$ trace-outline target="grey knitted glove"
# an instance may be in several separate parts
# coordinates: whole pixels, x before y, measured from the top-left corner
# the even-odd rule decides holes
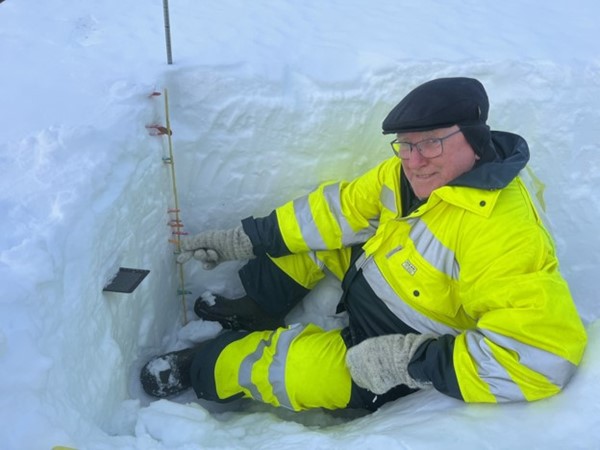
[[[182,264],[188,261],[192,256],[203,264],[203,268],[209,270],[214,268],[220,263],[224,261],[249,259],[254,257],[253,248],[251,241],[241,225],[233,229],[212,231],[203,232],[193,236],[181,238],[180,245],[181,252],[177,257],[177,262]]]
[[[349,369],[352,378],[357,385],[378,395],[383,394],[399,384],[404,384],[411,388],[423,388],[431,386],[430,382],[414,380],[408,373],[408,365],[412,357],[421,344],[436,336],[429,334],[425,335],[413,334],[402,335],[398,334],[391,334],[367,339],[359,344],[349,349],[346,356],[346,364]]]

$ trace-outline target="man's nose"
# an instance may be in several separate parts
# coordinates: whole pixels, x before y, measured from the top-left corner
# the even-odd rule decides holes
[[[428,162],[427,158],[423,157],[416,147],[413,147],[412,151],[411,152],[410,157],[407,162],[409,163],[409,167],[420,167],[424,165]]]

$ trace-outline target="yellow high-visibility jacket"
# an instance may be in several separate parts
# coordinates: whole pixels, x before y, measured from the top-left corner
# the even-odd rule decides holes
[[[528,160],[528,150],[524,139],[509,133],[493,132],[499,160],[482,165],[447,185],[433,191],[429,198],[417,205],[406,205],[407,184],[402,182],[401,162],[397,157],[387,160],[352,182],[326,183],[308,195],[277,208],[271,220],[276,217],[277,225],[269,228],[279,236],[262,237],[263,242],[280,242],[278,253],[299,253],[315,250],[332,250],[359,245],[365,251],[353,264],[344,286],[352,331],[359,341],[370,336],[395,332],[433,333],[438,337],[421,346],[408,367],[414,378],[431,381],[438,390],[469,402],[531,401],[555,394],[567,383],[582,357],[586,343],[586,334],[565,280],[561,276],[553,242],[525,186],[518,174]],[[387,325],[390,318],[404,326]]]

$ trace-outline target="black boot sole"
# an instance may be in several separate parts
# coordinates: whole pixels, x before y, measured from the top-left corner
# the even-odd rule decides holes
[[[147,394],[159,398],[164,398],[172,396],[182,392],[191,387],[191,381],[189,372],[192,360],[197,349],[195,347],[173,352],[158,356],[152,359],[142,367],[140,374],[140,379],[142,387]]]

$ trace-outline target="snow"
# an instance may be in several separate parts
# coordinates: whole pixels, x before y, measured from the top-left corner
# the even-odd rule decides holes
[[[167,65],[162,2],[111,1],[91,2],[8,0],[0,3],[0,87],[2,94],[0,152],[0,284],[0,447],[7,449],[46,449],[61,445],[84,449],[313,448],[545,448],[597,449],[600,436],[600,308],[594,283],[600,268],[598,239],[600,170],[600,63],[596,33],[600,4],[593,0],[539,2],[534,0],[476,1],[335,0],[323,1],[172,0],[169,6],[174,65]],[[151,136],[145,126],[165,123],[164,92],[168,93],[181,217],[188,232],[232,226],[248,215],[260,215],[326,180],[355,177],[388,156],[388,139],[380,134],[381,120],[409,89],[432,78],[459,75],[478,77],[485,85],[491,100],[490,125],[525,136],[532,150],[531,168],[545,184],[546,213],[556,240],[562,269],[590,334],[584,362],[563,394],[533,404],[467,405],[432,391],[419,393],[369,414],[314,411],[295,413],[245,401],[223,406],[196,400],[190,392],[170,400],[153,401],[141,392],[136,375],[148,357],[212,337],[221,330],[218,324],[194,320],[183,326],[179,278],[169,238],[173,198],[166,137]],[[192,300],[208,291],[230,296],[242,293],[233,262],[208,272],[189,262],[185,267],[187,317],[193,318]],[[322,326],[338,326],[341,319],[331,314],[340,287],[329,279],[289,316],[288,321],[311,320]],[[132,295],[102,292],[102,288],[121,267],[148,269],[150,273]]]

